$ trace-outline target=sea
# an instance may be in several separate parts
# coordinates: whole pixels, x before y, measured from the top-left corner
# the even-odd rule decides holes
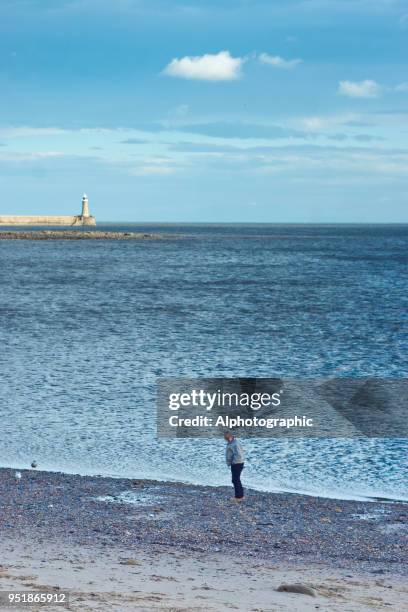
[[[405,378],[408,371],[408,225],[344,225],[99,224],[96,229],[162,233],[161,240],[29,241],[0,241],[0,465],[25,468],[36,459],[39,469],[215,485],[230,484],[222,439],[159,439],[156,434],[156,386],[158,378],[181,377],[286,377],[295,378],[366,377]],[[403,438],[317,439],[244,438],[246,457],[243,484],[261,490],[298,492],[333,498],[408,500],[408,440]]]

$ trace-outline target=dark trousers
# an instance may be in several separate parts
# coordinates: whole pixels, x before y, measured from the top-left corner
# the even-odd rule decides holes
[[[234,487],[235,493],[236,498],[244,498],[244,492],[240,477],[242,471],[244,467],[244,463],[239,463],[237,464],[232,464],[231,466],[232,482]]]

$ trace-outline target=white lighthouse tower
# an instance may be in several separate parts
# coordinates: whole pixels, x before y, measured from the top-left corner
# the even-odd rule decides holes
[[[81,212],[82,217],[88,217],[90,216],[89,211],[89,203],[88,198],[86,194],[84,194],[82,198],[82,214]]]
[[[90,215],[89,210],[89,205],[88,198],[85,193],[82,198],[82,210],[81,215],[76,216],[76,221],[73,225],[96,225],[96,221],[94,216]]]

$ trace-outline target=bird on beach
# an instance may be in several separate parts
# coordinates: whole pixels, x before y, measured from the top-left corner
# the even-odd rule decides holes
[[[17,483],[21,480],[22,477],[21,472],[17,471],[15,473],[15,479]]]
[[[38,464],[37,463],[34,459],[31,463],[31,467],[34,468],[36,468]]]

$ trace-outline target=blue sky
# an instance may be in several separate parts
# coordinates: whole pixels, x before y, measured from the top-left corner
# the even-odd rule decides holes
[[[408,222],[408,0],[114,0],[1,0],[0,7],[0,164],[1,213],[7,214],[71,214],[79,210],[82,193],[86,191],[97,220],[225,222]]]

